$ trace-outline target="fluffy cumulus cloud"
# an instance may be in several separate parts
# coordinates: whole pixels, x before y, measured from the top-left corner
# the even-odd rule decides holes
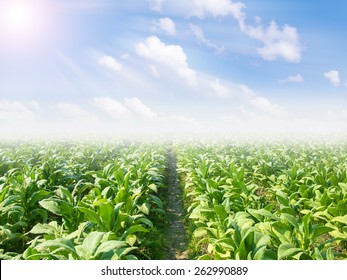
[[[228,87],[222,84],[221,80],[219,79],[215,79],[214,81],[210,82],[210,86],[212,90],[212,95],[219,97],[224,97],[224,98],[229,96],[230,95],[230,91]]]
[[[287,83],[303,83],[304,81],[304,79],[302,75],[300,74],[296,74],[298,75],[290,76],[289,76],[283,79],[281,79],[278,81],[280,84]]]
[[[132,97],[134,98],[125,98],[125,100],[124,104],[135,114],[141,117],[146,119],[150,119],[155,117],[158,115],[155,113],[137,97]]]
[[[40,110],[40,104],[36,101],[33,100],[28,103],[28,107],[33,110],[36,111]]]
[[[272,103],[271,101],[264,97],[256,95],[258,94],[248,86],[244,84],[240,84],[239,88],[242,94],[245,98],[245,101],[254,109],[256,109],[256,111],[248,111],[243,104],[241,105],[240,109],[241,113],[248,116],[249,117],[253,118],[257,118],[258,114],[255,112],[261,113],[265,113],[265,115],[267,115],[271,117],[279,118],[286,117],[288,114],[282,107],[277,104]]]
[[[17,101],[10,101],[6,99],[2,99],[4,100],[0,100],[0,122],[23,121],[34,121],[35,119],[35,115],[32,110],[31,110],[26,106],[22,103]]]
[[[300,62],[301,60],[302,45],[301,45],[298,33],[296,28],[288,25],[287,24],[280,28],[275,21],[271,21],[267,28],[262,25],[253,26],[245,24],[243,20],[240,22],[241,30],[245,33],[251,38],[258,40],[264,44],[264,46],[257,49],[258,52],[263,59],[268,60],[274,60],[280,57],[284,59],[289,62]]]
[[[149,4],[150,4],[150,8],[155,11],[159,11],[160,12],[162,8],[162,3],[165,1],[163,0],[148,0]]]
[[[256,17],[255,26],[249,25],[246,21],[247,17],[244,11],[246,7],[244,3],[240,2],[236,2],[229,0],[194,0],[190,1],[178,0],[168,0],[164,1],[160,1],[160,8],[164,2],[166,9],[177,14],[183,15],[187,17],[196,17],[203,19],[209,16],[218,17],[232,16],[238,23],[242,32],[246,34],[251,38],[259,41],[264,45],[257,49],[258,52],[261,57],[266,60],[276,60],[278,57],[290,62],[296,63],[301,61],[303,47],[301,43],[297,29],[287,24],[281,27],[275,21],[271,21],[268,26],[262,25],[260,17]],[[196,26],[190,29],[193,29],[193,33],[202,43],[211,44],[203,35],[203,33]]]
[[[287,114],[279,105],[271,103],[269,100],[263,97],[256,97],[250,101],[251,105],[255,107],[257,109],[262,112],[267,113],[275,117],[285,117]]]
[[[154,22],[154,24],[153,29],[152,27],[153,32],[159,32],[161,31],[165,33],[170,36],[175,36],[176,34],[176,28],[175,24],[170,18],[166,17],[165,18],[161,18],[157,21]]]
[[[130,115],[128,108],[118,101],[114,99],[107,97],[102,97],[98,98],[94,98],[93,101],[96,106],[97,107],[106,114],[113,119],[123,119],[129,117]]]
[[[242,93],[246,98],[251,99],[255,97],[256,96],[255,92],[246,85],[242,84],[240,85],[239,86],[239,87]]]
[[[334,70],[324,73],[324,77],[329,80],[329,81],[333,86],[338,87],[340,84],[341,83],[339,71],[335,70]]]
[[[156,36],[151,36],[146,39],[145,43],[144,41],[136,45],[136,53],[140,56],[158,63],[163,65],[167,67],[177,74],[180,78],[184,79],[187,84],[191,86],[197,86],[197,81],[196,72],[189,67],[187,61],[187,56],[183,49],[180,45],[167,45],[163,42]]]
[[[229,0],[194,0],[192,1],[186,1],[187,3],[191,2],[190,5],[192,5],[191,9],[190,16],[195,16],[199,18],[203,18],[209,15],[211,15],[215,17],[231,15],[235,18],[241,20],[244,16],[242,9],[246,6],[241,2],[233,2]]]
[[[207,47],[215,50],[215,52],[219,54],[224,52],[225,49],[224,46],[219,46],[218,44],[214,43],[205,37],[203,30],[198,26],[193,24],[190,25],[190,30],[194,36],[195,36],[199,43],[206,45]]]
[[[193,0],[189,1],[185,0],[148,0],[151,9],[160,12],[164,10],[180,14],[186,17],[197,17],[201,19],[211,16],[216,17],[222,17],[226,16],[231,15],[235,18],[241,20],[244,16],[242,9],[246,6],[241,2],[234,2],[230,0]]]
[[[100,98],[95,98],[93,99],[95,106],[105,113],[110,117],[115,120],[124,119],[129,119],[134,117],[138,117],[141,119],[153,119],[158,115],[154,112],[138,98],[136,97],[129,98],[125,98],[122,102],[115,99],[108,97],[102,97]]]
[[[88,112],[89,111],[84,110],[78,106],[73,104],[67,103],[58,103],[56,107],[61,111],[64,116],[75,121],[89,121],[87,122],[93,121],[97,121],[97,118]]]
[[[102,56],[98,61],[99,64],[105,67],[109,70],[116,72],[120,71],[122,68],[122,64],[117,61],[116,59],[111,56]]]

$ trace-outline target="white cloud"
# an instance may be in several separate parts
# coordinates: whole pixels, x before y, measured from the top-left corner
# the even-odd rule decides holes
[[[129,117],[130,115],[128,108],[118,101],[114,99],[107,97],[102,97],[100,98],[94,98],[93,101],[96,106],[109,116],[114,119],[121,119]]]
[[[130,58],[130,54],[129,53],[125,53],[120,56],[120,57],[122,60],[126,60]]]
[[[342,117],[346,119],[347,119],[347,110],[343,110],[341,113]]]
[[[259,118],[258,113],[264,113],[270,117],[281,118],[288,116],[288,113],[282,108],[277,104],[273,104],[271,101],[264,97],[260,96],[257,95],[255,91],[254,91],[246,85],[242,84],[239,87],[242,93],[246,98],[246,102],[254,108],[255,108],[257,112],[250,111],[245,108],[245,105],[242,104],[240,108],[241,113],[248,117],[255,118]]]
[[[73,104],[67,103],[60,103],[55,106],[65,115],[65,116],[72,119],[76,121],[95,121],[98,119],[97,118],[88,112],[82,109],[78,106]]]
[[[154,118],[158,115],[155,113],[137,97],[132,97],[134,98],[125,98],[125,100],[124,104],[134,113],[146,119]]]
[[[163,31],[170,36],[175,36],[176,34],[176,29],[175,24],[170,18],[166,17],[165,18],[161,18],[157,21],[154,22],[154,27],[152,28],[154,32],[157,32],[159,28],[159,30]]]
[[[289,76],[285,78],[278,81],[280,84],[287,83],[303,83],[304,81],[304,79],[302,75],[300,74],[298,74],[294,76]]]
[[[228,97],[230,95],[230,91],[226,86],[222,84],[220,79],[216,79],[210,83],[210,85],[213,91],[212,92],[213,95],[220,97]]]
[[[163,4],[164,0],[148,0],[148,1],[150,5],[150,7],[152,10],[160,12],[162,8],[162,2]]]
[[[35,116],[33,112],[27,107],[21,103],[17,101],[8,101],[7,99],[4,99],[0,100],[0,121],[10,122],[13,121],[33,121],[35,120]]]
[[[209,15],[211,15],[215,17],[231,15],[235,18],[241,20],[244,16],[242,9],[246,6],[241,2],[233,2],[229,0],[195,0],[191,1],[185,1],[188,2],[192,2],[191,13],[190,11],[189,16],[195,16],[199,18],[204,18]]]
[[[282,58],[289,62],[297,63],[301,61],[303,47],[300,42],[299,35],[296,28],[286,24],[282,27],[279,27],[275,21],[271,21],[267,27],[262,26],[262,21],[260,17],[255,17],[255,26],[246,24],[246,15],[243,10],[247,7],[243,2],[234,2],[230,0],[193,0],[189,1],[181,0],[165,0],[165,10],[189,17],[197,17],[204,20],[207,16],[222,17],[231,15],[238,23],[242,32],[248,35],[248,36],[261,42],[264,46],[256,50],[264,60],[275,60],[278,58]],[[195,33],[201,37],[201,34]]]
[[[262,18],[258,16],[256,16],[255,15],[254,20],[257,25],[260,25],[262,22]]]
[[[276,104],[272,104],[269,100],[263,97],[256,97],[250,101],[251,105],[255,107],[257,109],[263,112],[268,113],[276,117],[283,117],[287,115],[287,114],[280,106]]]
[[[197,38],[198,42],[203,44],[210,48],[214,49],[216,53],[223,53],[225,50],[224,46],[220,46],[212,42],[206,38],[202,30],[199,26],[192,24],[190,24],[190,29],[194,36]]]
[[[117,72],[121,70],[122,66],[123,65],[116,60],[116,59],[111,56],[103,56],[99,59],[98,63],[103,66],[104,66],[110,70],[113,71]]]
[[[290,62],[301,62],[301,57],[302,47],[300,42],[298,33],[296,28],[288,25],[287,24],[280,28],[275,21],[271,21],[268,27],[264,28],[261,24],[254,27],[250,25],[246,25],[243,20],[239,21],[241,29],[245,33],[252,38],[261,41],[265,46],[258,48],[258,52],[264,60],[274,60],[280,57]]]
[[[176,73],[179,77],[185,80],[188,85],[192,86],[196,86],[197,84],[196,72],[189,67],[187,61],[187,56],[184,51],[182,47],[178,45],[167,45],[161,41],[157,36],[151,36],[146,39],[145,43],[144,41],[136,45],[136,52],[138,55],[162,64],[166,66]]]
[[[255,97],[256,96],[255,92],[246,85],[242,84],[240,85],[239,86],[239,87],[242,93],[249,99],[251,99]]]
[[[201,19],[209,16],[218,17],[222,17],[226,16],[231,15],[235,18],[241,20],[244,16],[242,9],[246,6],[241,2],[235,2],[228,0],[193,0],[189,1],[185,0],[148,0],[151,9],[157,11],[161,12],[163,9],[163,5],[165,2],[165,10],[183,15],[186,17],[197,17]]]
[[[100,98],[94,98],[93,101],[96,106],[113,119],[129,119],[135,116],[137,116],[143,119],[150,119],[154,118],[158,115],[154,112],[137,97],[129,98],[125,98],[123,102],[121,102],[112,98],[106,97]]]
[[[40,109],[40,104],[36,101],[30,101],[28,105],[29,108],[36,111]]]
[[[336,87],[338,87],[339,86],[341,81],[340,79],[339,72],[335,70],[334,70],[324,73],[324,77],[328,79],[331,84]]]

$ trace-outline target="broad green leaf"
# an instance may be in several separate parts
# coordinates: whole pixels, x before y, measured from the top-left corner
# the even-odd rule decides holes
[[[155,227],[154,226],[152,221],[147,218],[143,217],[139,218],[138,217],[137,221],[142,223],[150,227],[151,228]]]
[[[126,241],[129,246],[132,246],[136,243],[137,239],[136,235],[129,235],[128,237],[127,235]]]
[[[95,211],[95,210],[80,206],[77,206],[77,209],[85,214],[85,218],[89,221],[95,224],[100,224],[101,221],[99,216]]]
[[[271,220],[276,220],[274,221],[278,220],[277,216],[268,211],[264,209],[255,209],[257,210],[251,209],[246,210],[253,216],[257,218],[259,218],[261,216],[267,218]]]
[[[317,260],[323,260],[323,257],[321,253],[318,248],[314,248],[314,258]]]
[[[101,241],[104,236],[104,233],[100,232],[92,232],[87,235],[82,244],[83,251],[85,252],[85,256],[83,256],[87,259],[91,258],[94,254],[96,250],[100,244]]]
[[[283,222],[287,222],[293,226],[294,228],[298,228],[298,222],[296,218],[295,217],[295,216],[285,213],[282,213],[280,218]]]
[[[278,198],[279,203],[285,206],[289,206],[289,199],[285,193],[279,190],[279,191],[276,192],[277,200]]]
[[[335,260],[335,256],[334,253],[333,248],[329,248],[327,251],[326,256],[327,260]]]
[[[76,254],[76,251],[73,243],[72,240],[68,240],[63,238],[56,238],[58,239],[50,240],[46,241],[37,245],[36,248],[39,250],[43,248],[61,248],[65,249],[70,252]]]
[[[6,195],[10,187],[8,186],[3,189],[2,190],[0,194],[0,203],[3,202]]]
[[[320,200],[321,205],[323,205],[327,207],[328,206],[329,206],[332,200],[330,198],[328,194],[328,192],[329,191],[325,190]]]
[[[217,214],[218,218],[221,222],[225,222],[224,221],[228,216],[228,214],[227,214],[225,209],[223,205],[215,205],[214,208],[216,214]]]
[[[278,259],[283,259],[288,258],[300,252],[302,252],[302,249],[294,247],[293,245],[288,243],[283,243],[285,244],[281,244],[278,249]]]
[[[150,210],[149,207],[148,203],[144,203],[140,206],[138,206],[138,209],[143,213],[147,215],[149,215]]]
[[[38,203],[43,207],[43,208],[53,213],[54,214],[61,216],[62,215],[62,211],[61,211],[59,203],[53,200],[43,200]]]
[[[127,247],[127,243],[123,241],[111,240],[110,240],[102,243],[97,249],[95,253],[95,256],[97,256],[102,253],[104,253],[115,250],[116,249],[124,247]]]
[[[119,259],[123,260],[126,259],[126,254],[127,256],[130,252],[139,249],[136,247],[128,247],[126,248],[122,248],[116,249],[116,253],[112,259]],[[117,258],[114,258],[115,257]]]
[[[152,190],[156,193],[158,192],[157,187],[155,184],[151,184],[147,187]]]
[[[197,228],[194,232],[194,236],[198,238],[205,236],[207,233],[207,231],[203,228]]]
[[[65,215],[69,216],[73,211],[73,206],[65,201],[61,200],[53,199],[44,199],[46,200],[41,200],[39,203],[43,208],[59,216],[63,216]]]
[[[334,222],[337,222],[347,225],[347,215],[342,216],[335,217],[330,221]]]
[[[254,238],[255,248],[259,248],[264,246],[266,247],[269,243],[271,239],[270,236],[262,234],[263,233],[255,232],[254,234]]]
[[[334,230],[334,228],[328,227],[323,225],[319,225],[315,227],[314,228],[311,236],[312,238],[313,239],[314,239],[318,237],[323,234],[330,232]]]
[[[51,193],[45,190],[39,190],[35,192],[30,196],[30,197],[27,202],[28,206],[33,207],[34,207],[37,202],[44,199],[45,198]]]
[[[273,231],[280,241],[282,243],[290,243],[291,241],[291,237],[292,233],[291,229],[287,224],[280,222],[277,222],[273,223]]]
[[[32,234],[54,234],[54,228],[48,224],[39,224],[41,223],[37,224],[29,231]]]
[[[110,231],[113,229],[115,222],[115,215],[114,206],[111,202],[106,199],[100,199],[94,203],[95,205],[99,207],[98,214],[99,214],[103,224],[105,227],[106,231]]]
[[[163,204],[159,197],[150,194],[149,196],[154,202],[157,206],[157,207],[162,208],[163,208]]]
[[[135,226],[131,226],[127,231],[127,235],[132,234],[138,232],[148,232],[149,230],[140,225],[133,225]]]

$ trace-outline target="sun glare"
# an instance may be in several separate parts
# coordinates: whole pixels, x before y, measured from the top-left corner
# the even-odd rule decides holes
[[[6,26],[14,31],[21,29],[25,29],[29,28],[34,24],[35,20],[35,14],[33,8],[27,4],[26,3],[25,1],[11,1],[5,9],[4,21],[5,21]]]
[[[30,31],[30,32],[34,31],[33,29],[37,28],[36,24],[37,25],[40,18],[39,12],[39,8],[34,1],[22,0],[7,0],[3,1],[0,1],[0,7],[2,22],[2,27],[6,32],[11,33],[26,32]]]
[[[0,0],[0,34],[2,38],[2,43],[0,40],[0,44],[10,45],[13,47],[20,47],[20,45],[30,45],[38,42],[45,36],[44,31],[47,27],[48,21],[46,14],[47,11],[45,3],[47,1],[37,0]]]

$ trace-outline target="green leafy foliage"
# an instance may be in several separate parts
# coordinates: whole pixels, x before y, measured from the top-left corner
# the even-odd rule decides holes
[[[284,259],[288,260],[311,259],[346,259],[347,225],[346,221],[347,207],[347,152],[345,145],[331,146],[308,144],[279,143],[265,144],[184,144],[178,145],[178,170],[185,192],[186,200],[190,202],[187,210],[193,234],[191,238],[197,259]]]
[[[165,148],[161,145],[151,144],[118,143],[110,144],[104,143],[93,144],[75,143],[29,144],[21,143],[5,144],[0,147],[0,240],[1,248],[0,259],[82,259],[126,259],[147,258],[151,241],[147,239],[151,230],[155,228],[158,214],[163,212],[163,205],[157,193],[163,184],[165,165]]]

